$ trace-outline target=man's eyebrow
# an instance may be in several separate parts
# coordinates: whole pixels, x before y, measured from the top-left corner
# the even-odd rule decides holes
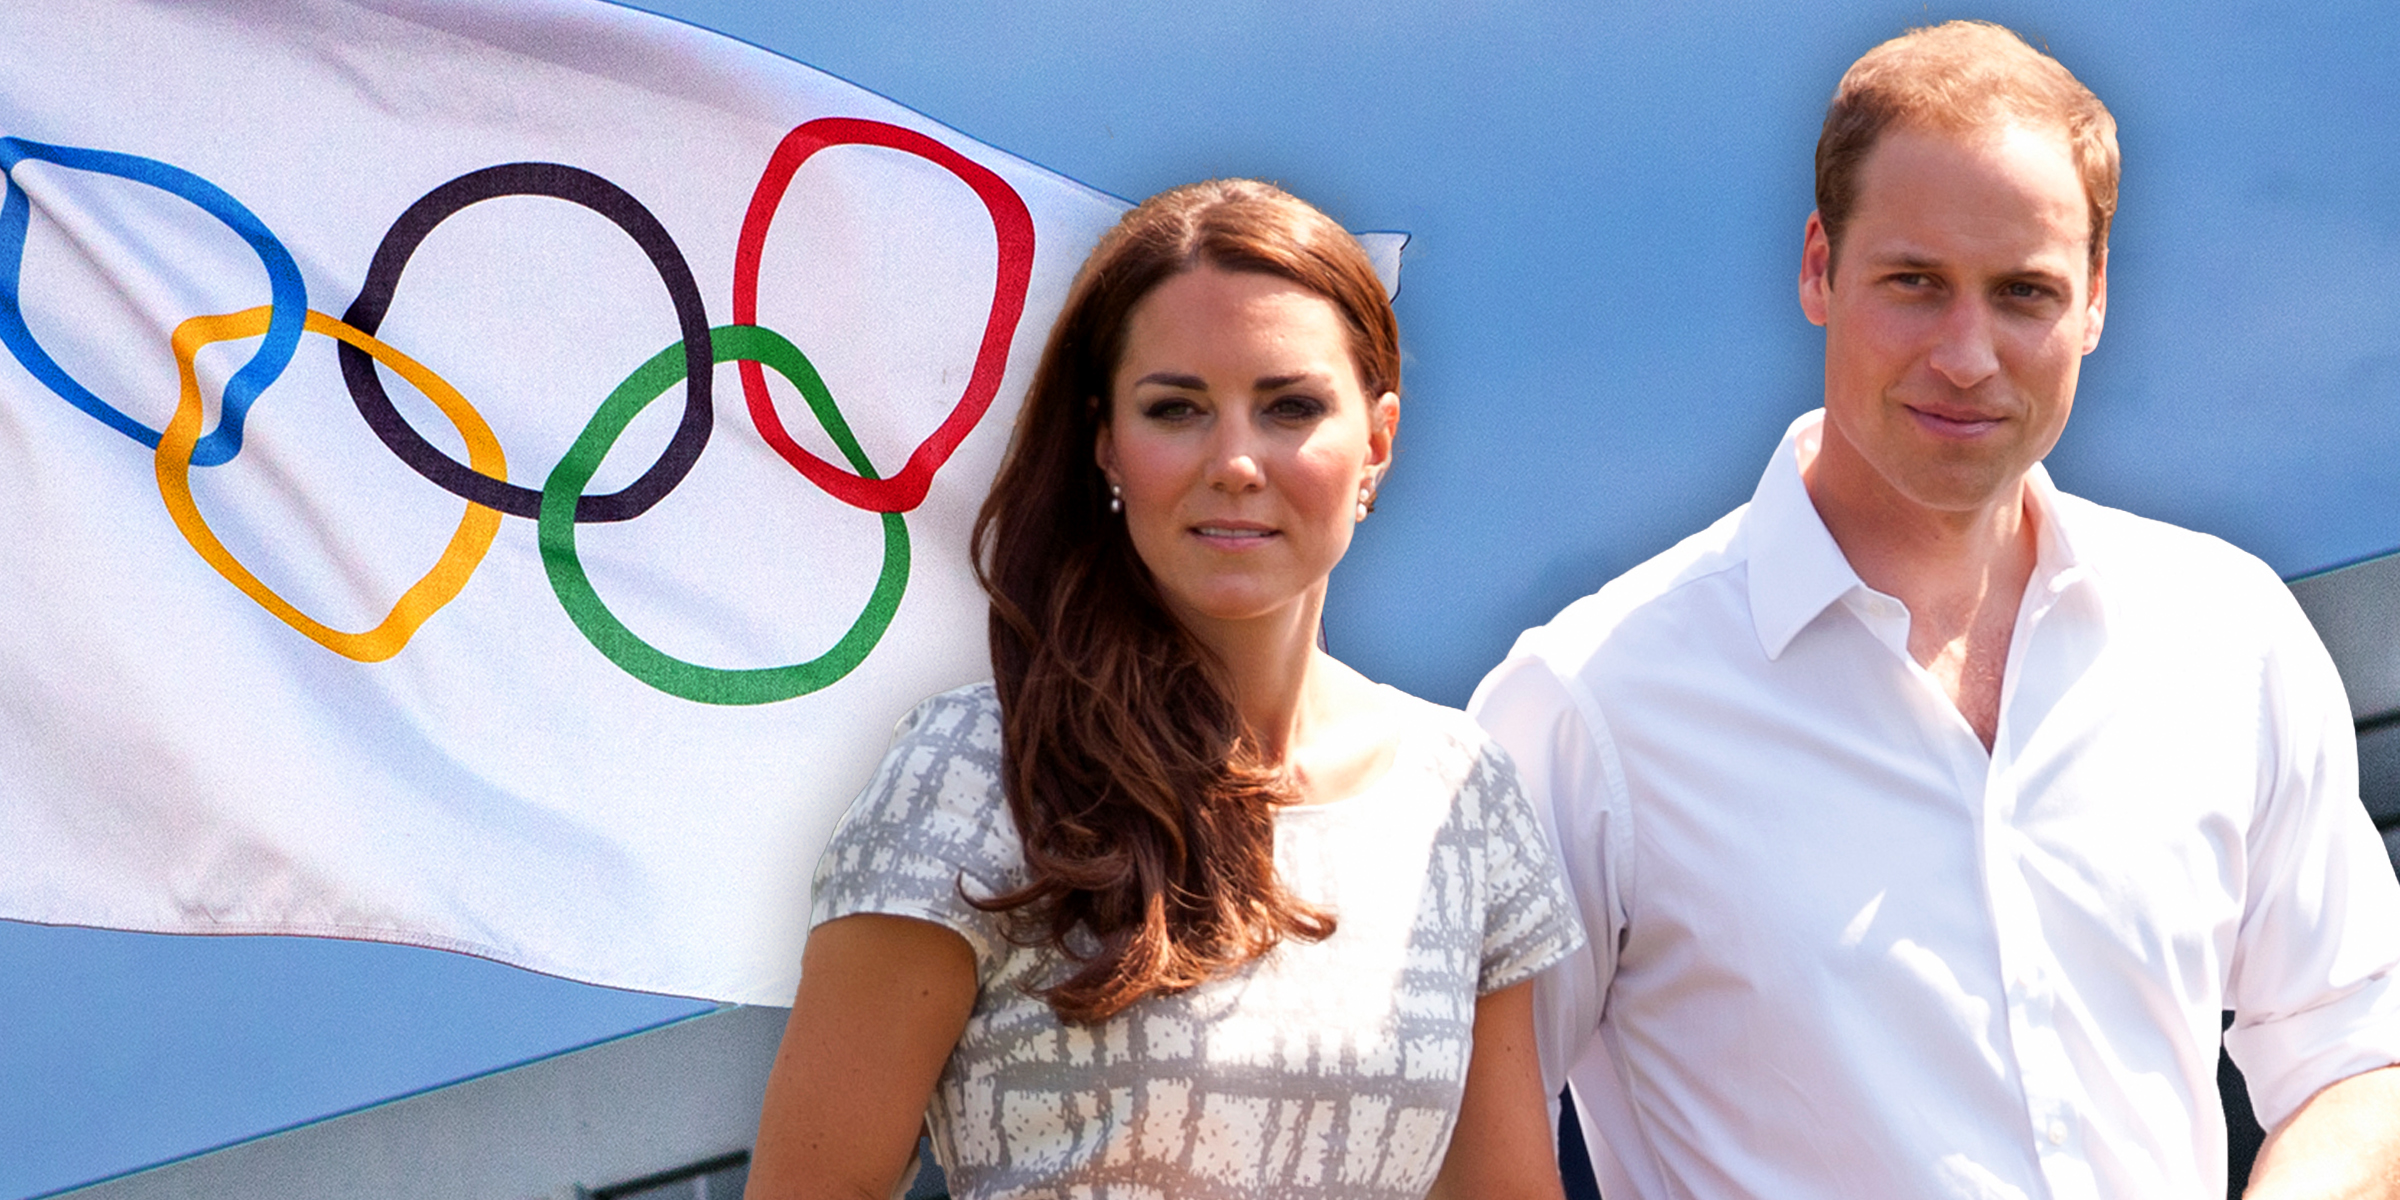
[[[1903,249],[1872,258],[1876,266],[1888,269],[1900,269],[1926,271],[1937,269],[1943,265],[1937,257],[1917,251]]]
[[[1928,272],[1939,271],[1946,265],[1942,259],[1919,251],[1901,250],[1871,259],[1874,266],[1883,270],[1919,271]],[[2037,263],[2028,263],[2000,273],[2003,277],[2015,279],[2064,279],[2070,272]]]

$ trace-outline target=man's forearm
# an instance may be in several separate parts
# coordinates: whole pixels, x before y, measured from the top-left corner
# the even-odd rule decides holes
[[[2322,1089],[2266,1140],[2251,1174],[2244,1200],[2400,1200],[2400,1065],[2361,1073]]]

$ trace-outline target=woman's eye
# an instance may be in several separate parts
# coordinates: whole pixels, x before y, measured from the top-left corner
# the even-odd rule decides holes
[[[1287,396],[1276,399],[1268,408],[1269,414],[1279,419],[1290,421],[1304,421],[1316,419],[1328,411],[1330,406],[1319,398],[1308,396]]]
[[[1176,396],[1152,400],[1143,406],[1142,411],[1145,418],[1156,421],[1175,421],[1187,419],[1197,414],[1199,408],[1190,401]]]

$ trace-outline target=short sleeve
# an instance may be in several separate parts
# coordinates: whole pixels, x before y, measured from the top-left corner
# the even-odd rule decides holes
[[[1489,994],[1524,981],[1566,958],[1584,943],[1585,935],[1569,897],[1557,858],[1519,784],[1515,769],[1503,748],[1484,738],[1469,784],[1481,795],[1484,836],[1485,923],[1477,993]]]
[[[930,697],[900,722],[891,747],[871,782],[846,812],[817,865],[812,884],[811,928],[847,915],[878,914],[922,919],[955,931],[967,941],[976,957],[979,978],[988,978],[1011,949],[995,917],[967,903],[966,895],[985,897],[1013,888],[1022,874],[1022,849],[1006,807],[1000,773],[999,707],[988,683]]]

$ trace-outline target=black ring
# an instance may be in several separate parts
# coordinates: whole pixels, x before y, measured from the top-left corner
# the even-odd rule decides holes
[[[362,290],[343,317],[345,323],[372,336],[387,314],[403,271],[418,245],[442,222],[471,204],[503,196],[528,195],[560,199],[597,212],[627,233],[646,254],[666,286],[676,314],[686,359],[686,404],[680,424],[659,459],[637,479],[616,493],[578,496],[575,519],[578,523],[624,521],[640,515],[673,490],[692,469],[713,428],[711,331],[703,302],[691,269],[662,223],[630,193],[596,174],[563,164],[527,162],[492,166],[465,174],[427,193],[393,223],[373,257]],[[539,519],[541,490],[512,484],[472,469],[426,441],[395,409],[368,354],[346,343],[337,350],[345,382],[363,418],[397,457],[435,484],[467,500],[514,516]]]

